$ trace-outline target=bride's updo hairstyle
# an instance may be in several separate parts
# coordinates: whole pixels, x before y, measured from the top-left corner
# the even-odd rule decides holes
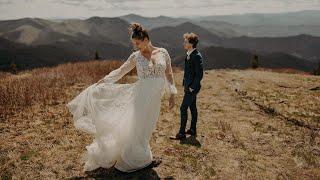
[[[147,38],[149,41],[149,36],[147,30],[145,29],[144,28],[141,24],[137,23],[132,23],[129,27],[129,29],[131,33],[131,38],[134,39],[138,39],[142,41],[145,39],[143,38]]]

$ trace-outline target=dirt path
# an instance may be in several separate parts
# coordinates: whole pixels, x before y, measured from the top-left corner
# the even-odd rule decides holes
[[[27,116],[26,112],[16,116],[12,122],[17,122],[14,127],[1,125],[2,130],[8,128],[8,131],[2,131],[1,141],[6,143],[1,145],[1,150],[5,156],[1,160],[6,163],[2,168],[7,174],[17,178],[25,177],[57,179],[66,178],[89,178],[100,178],[137,179],[141,178],[152,179],[164,178],[173,179],[309,179],[318,179],[320,175],[320,142],[319,131],[288,121],[284,106],[272,106],[278,111],[268,111],[272,104],[269,98],[264,102],[262,91],[269,87],[271,92],[284,93],[278,89],[279,83],[293,81],[285,86],[302,84],[306,89],[320,83],[319,77],[311,78],[310,83],[305,83],[307,77],[303,76],[251,71],[210,71],[206,73],[203,82],[203,87],[198,97],[198,135],[196,139],[190,137],[184,142],[170,140],[169,136],[173,135],[178,131],[180,122],[180,114],[179,107],[183,98],[181,82],[182,72],[175,75],[179,93],[176,97],[176,105],[172,111],[167,110],[167,96],[164,97],[161,109],[161,113],[156,129],[150,142],[154,156],[162,159],[162,163],[156,167],[129,174],[122,174],[112,170],[98,169],[92,172],[84,173],[79,158],[85,147],[93,138],[83,133],[74,130],[71,117],[64,106],[65,101],[80,91],[83,86],[70,88],[69,96],[58,104],[50,107],[31,107]],[[319,127],[315,120],[320,116],[312,103],[306,108],[304,119],[299,115],[292,117],[315,127]],[[306,95],[300,98],[302,102],[310,94],[300,91],[300,95]],[[285,99],[281,101],[297,103],[298,100]],[[17,120],[28,119],[28,123],[22,123]],[[315,97],[319,96],[319,91],[313,92]],[[254,85],[263,80],[263,85]],[[34,114],[33,118],[30,113]]]

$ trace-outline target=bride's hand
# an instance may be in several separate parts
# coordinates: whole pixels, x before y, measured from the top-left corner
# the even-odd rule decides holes
[[[169,109],[172,109],[174,106],[175,105],[174,100],[174,95],[171,95],[169,98]]]

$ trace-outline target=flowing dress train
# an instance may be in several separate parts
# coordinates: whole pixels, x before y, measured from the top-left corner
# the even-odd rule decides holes
[[[86,151],[82,158],[85,171],[93,170],[99,167],[108,168],[114,166],[121,171],[130,172],[146,167],[152,162],[153,158],[149,143],[153,130],[154,130],[160,113],[161,99],[165,91],[169,94],[177,94],[177,90],[175,86],[171,64],[171,59],[166,49],[162,48],[157,48],[152,54],[153,62],[145,58],[139,51],[133,52],[121,67],[112,71],[104,77],[104,82],[99,84],[94,83],[85,89],[67,104],[68,109],[72,113],[75,127],[80,130],[94,135],[93,143],[86,146]],[[134,83],[128,84],[117,84],[114,83],[135,67],[137,67],[138,80]]]

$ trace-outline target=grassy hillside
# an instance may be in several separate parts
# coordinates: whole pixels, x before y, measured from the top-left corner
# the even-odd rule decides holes
[[[161,113],[150,143],[154,157],[162,158],[162,163],[155,167],[149,167],[135,173],[123,174],[111,169],[107,170],[100,168],[91,172],[83,172],[83,166],[80,162],[80,158],[86,147],[92,140],[93,136],[75,130],[72,118],[65,105],[70,100],[88,86],[101,78],[115,68],[120,66],[120,62],[94,61],[87,62],[63,64],[53,68],[45,68],[28,71],[15,75],[7,73],[0,73],[0,133],[0,179],[76,179],[80,178],[157,179],[161,178],[186,179],[206,179],[210,178],[229,179],[320,179],[320,109],[320,77],[302,74],[293,74],[273,72],[262,70],[214,70],[206,71],[202,84],[202,89],[198,96],[198,131],[199,135],[195,138],[189,137],[185,142],[173,141],[168,138],[178,131],[180,120],[179,108],[183,96],[182,82],[183,71],[175,69],[175,79],[179,94],[175,97],[176,105],[172,111],[168,110],[168,97],[164,96],[162,100]],[[136,74],[134,70],[128,75],[121,79],[119,83],[130,83],[136,80]]]

